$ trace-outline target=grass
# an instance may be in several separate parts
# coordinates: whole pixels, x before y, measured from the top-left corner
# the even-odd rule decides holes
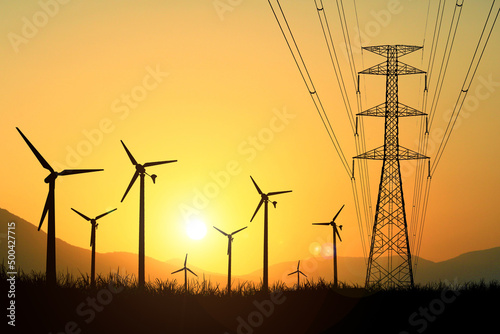
[[[499,310],[500,282],[469,282],[462,284],[443,282],[389,290],[371,290],[341,282],[336,289],[331,282],[321,279],[306,282],[297,289],[282,282],[275,282],[268,293],[261,291],[260,286],[252,282],[241,282],[233,285],[232,296],[227,296],[225,286],[205,279],[190,281],[188,292],[184,291],[184,280],[151,280],[143,289],[139,288],[135,276],[116,273],[96,276],[96,287],[91,287],[89,275],[80,273],[79,277],[67,273],[58,275],[58,287],[52,290],[46,287],[43,274],[35,272],[25,273],[20,270],[16,280],[16,329],[26,332],[49,333],[104,333],[108,332],[125,333],[245,333],[363,333],[367,332],[426,333],[460,332],[466,326],[475,326],[477,333],[493,327]],[[2,291],[8,291],[6,268],[2,267],[0,273]],[[423,312],[429,312],[427,319]]]

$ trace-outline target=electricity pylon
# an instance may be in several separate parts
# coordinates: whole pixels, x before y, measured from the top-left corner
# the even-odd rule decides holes
[[[425,72],[399,61],[400,57],[422,48],[418,46],[396,45],[381,45],[362,48],[368,51],[386,57],[386,61],[359,72],[359,74],[386,75],[386,102],[357,114],[359,116],[385,117],[385,126],[384,145],[354,157],[358,159],[383,160],[375,218],[372,232],[365,287],[380,287],[387,288],[411,286],[414,285],[410,250],[400,167],[400,160],[421,159],[427,159],[428,157],[399,145],[399,117],[416,116],[425,116],[426,114],[398,102],[398,75],[420,74]]]

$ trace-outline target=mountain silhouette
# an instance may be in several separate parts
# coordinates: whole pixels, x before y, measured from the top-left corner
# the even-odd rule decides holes
[[[424,284],[442,281],[457,282],[459,283],[500,280],[500,247],[483,250],[469,252],[445,261],[435,262],[419,258],[415,279],[415,283]],[[12,221],[16,222],[16,263],[26,274],[32,271],[44,273],[45,269],[46,243],[46,232],[38,231],[36,226],[4,209],[0,209],[0,220],[3,226]],[[57,237],[57,266],[59,273],[69,273],[78,278],[81,273],[90,275],[90,266],[91,250],[74,246],[62,240]],[[97,253],[96,268],[96,274],[107,276],[110,272],[116,273],[137,275],[137,254],[126,252],[112,252],[108,253]],[[338,263],[339,281],[349,284],[357,284],[363,286],[366,273],[365,259],[360,257],[338,257]],[[311,257],[301,260],[301,269],[308,277],[300,282],[304,282],[323,278],[327,283],[333,280],[332,257],[324,258]],[[165,262],[146,256],[146,281],[153,281],[157,278],[164,280],[169,279],[177,279],[170,274],[182,266],[183,258],[173,259]],[[297,261],[289,261],[268,266],[270,282],[281,281],[286,283],[290,287],[296,284],[296,278],[287,275],[297,269]],[[200,283],[204,278],[214,283],[218,283],[223,287],[227,282],[227,274],[210,272],[205,268],[189,267],[199,275]],[[262,276],[262,268],[243,275],[233,275],[233,284],[248,281],[259,284]],[[6,233],[0,233],[0,249],[3,263],[7,264],[7,242]]]
[[[46,240],[47,234],[43,231],[38,231],[36,226],[4,209],[0,209],[0,220],[4,225],[12,221],[16,222],[16,264],[25,274],[32,271],[45,273]],[[90,268],[91,250],[72,245],[56,237],[57,261],[58,274],[69,273],[78,278],[81,273],[90,275]],[[126,252],[116,252],[102,253],[96,252],[96,275],[101,274],[106,276],[110,273],[132,274],[137,278],[137,254]],[[163,279],[174,278],[170,273],[178,268],[182,263],[183,259],[174,259],[168,262],[163,262],[150,257],[146,257],[147,272],[146,277],[153,281],[157,278]],[[206,278],[219,282],[223,282],[226,275],[210,273],[194,266],[191,269],[201,273],[205,272]],[[0,247],[3,262],[7,264],[7,249],[6,234],[0,234]]]

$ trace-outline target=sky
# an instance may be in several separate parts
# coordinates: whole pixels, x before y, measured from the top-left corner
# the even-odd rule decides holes
[[[18,126],[56,171],[71,168],[103,168],[105,172],[59,177],[56,188],[56,236],[75,246],[88,247],[91,226],[69,208],[93,217],[113,208],[119,209],[101,220],[97,236],[97,252],[138,251],[139,184],[135,184],[124,201],[120,201],[135,170],[120,143],[122,139],[139,163],[175,159],[179,162],[147,168],[148,173],[157,175],[156,184],[146,178],[146,255],[165,261],[189,253],[191,265],[215,272],[225,272],[227,239],[211,226],[216,226],[228,233],[246,226],[250,227],[236,235],[233,246],[233,274],[244,274],[262,268],[263,210],[250,222],[260,198],[250,179],[250,174],[264,192],[290,190],[294,192],[276,196],[277,209],[270,207],[270,264],[330,255],[331,229],[310,225],[314,222],[328,222],[345,203],[337,222],[343,225],[339,256],[364,256],[350,180],[324,129],[267,1],[229,0],[165,1],[26,0],[0,3],[1,26],[0,135],[2,139],[0,174],[0,206],[38,226],[48,189],[43,180],[48,173],[43,169],[16,130]],[[500,68],[496,57],[500,49],[500,31],[496,26],[478,68],[465,105],[433,177],[420,256],[438,262],[471,251],[500,246],[498,150],[500,115],[496,113],[500,100]],[[360,51],[360,46],[388,44],[424,45],[423,50],[400,59],[427,72],[434,25],[436,21],[437,1],[386,1],[357,0],[357,22],[352,2],[345,1],[345,11],[357,72],[383,61],[383,57]],[[314,1],[282,1],[282,6],[349,164],[356,153],[353,138],[324,40]],[[429,152],[432,162],[440,132],[446,128],[448,111],[454,106],[492,1],[465,1],[431,132]],[[326,0],[324,4],[350,98],[355,104],[355,90],[343,50],[344,42],[335,1]],[[400,78],[400,102],[422,109],[423,75]],[[385,82],[382,77],[361,78],[361,99],[364,110],[384,101]],[[383,120],[365,118],[366,148],[371,149],[383,145]],[[415,150],[420,122],[417,118],[401,119],[401,145]],[[406,209],[411,210],[414,179],[414,164],[402,162]],[[441,59],[455,4],[447,0],[437,57]],[[372,202],[375,206],[382,162],[368,161]],[[193,226],[200,223],[206,227],[206,235],[197,241],[186,232],[199,233]],[[430,78],[429,93],[435,91]]]

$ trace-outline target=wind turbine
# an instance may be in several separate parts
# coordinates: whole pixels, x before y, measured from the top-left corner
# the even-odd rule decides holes
[[[338,236],[339,240],[342,241],[339,233],[338,229],[342,230],[342,225],[338,226],[335,222],[335,220],[345,205],[343,205],[334,217],[331,222],[323,223],[313,223],[313,225],[331,225],[333,229],[333,264],[334,282],[334,286],[337,287],[337,257],[336,240],[336,236]]]
[[[186,267],[187,262],[187,258],[188,254],[186,254],[186,255],[183,268],[182,268],[171,273],[172,274],[174,274],[181,271],[184,271],[185,283],[185,291],[187,294],[188,288],[187,271],[188,271],[197,277],[198,277],[193,271]]]
[[[46,263],[46,281],[48,285],[53,286],[57,285],[56,262],[56,248],[55,225],[55,182],[58,176],[61,176],[100,171],[104,169],[66,169],[61,172],[56,172],[42,156],[25,136],[18,127],[15,127],[43,167],[51,172],[44,180],[44,182],[49,184],[49,192],[44,207],[38,229],[39,231],[48,212]]]
[[[140,177],[140,199],[139,222],[139,256],[138,279],[139,286],[143,288],[145,281],[145,203],[145,186],[144,179],[145,175],[150,176],[154,184],[157,176],[154,174],[150,175],[146,173],[146,167],[147,167],[175,162],[178,160],[173,160],[153,162],[148,162],[144,164],[138,164],[126,146],[122,140],[121,142],[129,158],[136,169],[136,170],[128,186],[124,195],[121,200],[122,203],[126,196],[139,175]]]
[[[118,209],[114,209],[97,216],[96,217],[92,219],[86,216],[73,208],[71,208],[71,209],[83,218],[91,223],[91,235],[90,246],[92,247],[91,264],[91,286],[94,287],[95,285],[95,243],[96,238],[95,236],[98,225],[96,221],[101,218],[114,211]]]
[[[213,226],[215,229],[224,235],[228,237],[228,247],[227,251],[228,259],[228,280],[227,287],[228,295],[232,294],[231,293],[231,267],[232,251],[232,247],[233,235],[247,228],[248,226],[245,227],[235,231],[230,234],[228,234],[217,228],[217,227]]]
[[[300,285],[300,276],[301,274],[306,277],[308,276],[306,275],[302,272],[299,269],[300,264],[300,260],[298,261],[297,270],[293,272],[288,274],[288,276],[295,274],[297,274],[297,290],[299,289]]]
[[[268,210],[269,196],[281,194],[291,192],[291,190],[288,191],[270,192],[266,194],[261,191],[254,179],[250,175],[250,177],[258,192],[261,196],[261,199],[250,221],[251,222],[264,202],[264,248],[263,271],[263,290],[268,292]],[[276,201],[271,202],[276,209]]]

